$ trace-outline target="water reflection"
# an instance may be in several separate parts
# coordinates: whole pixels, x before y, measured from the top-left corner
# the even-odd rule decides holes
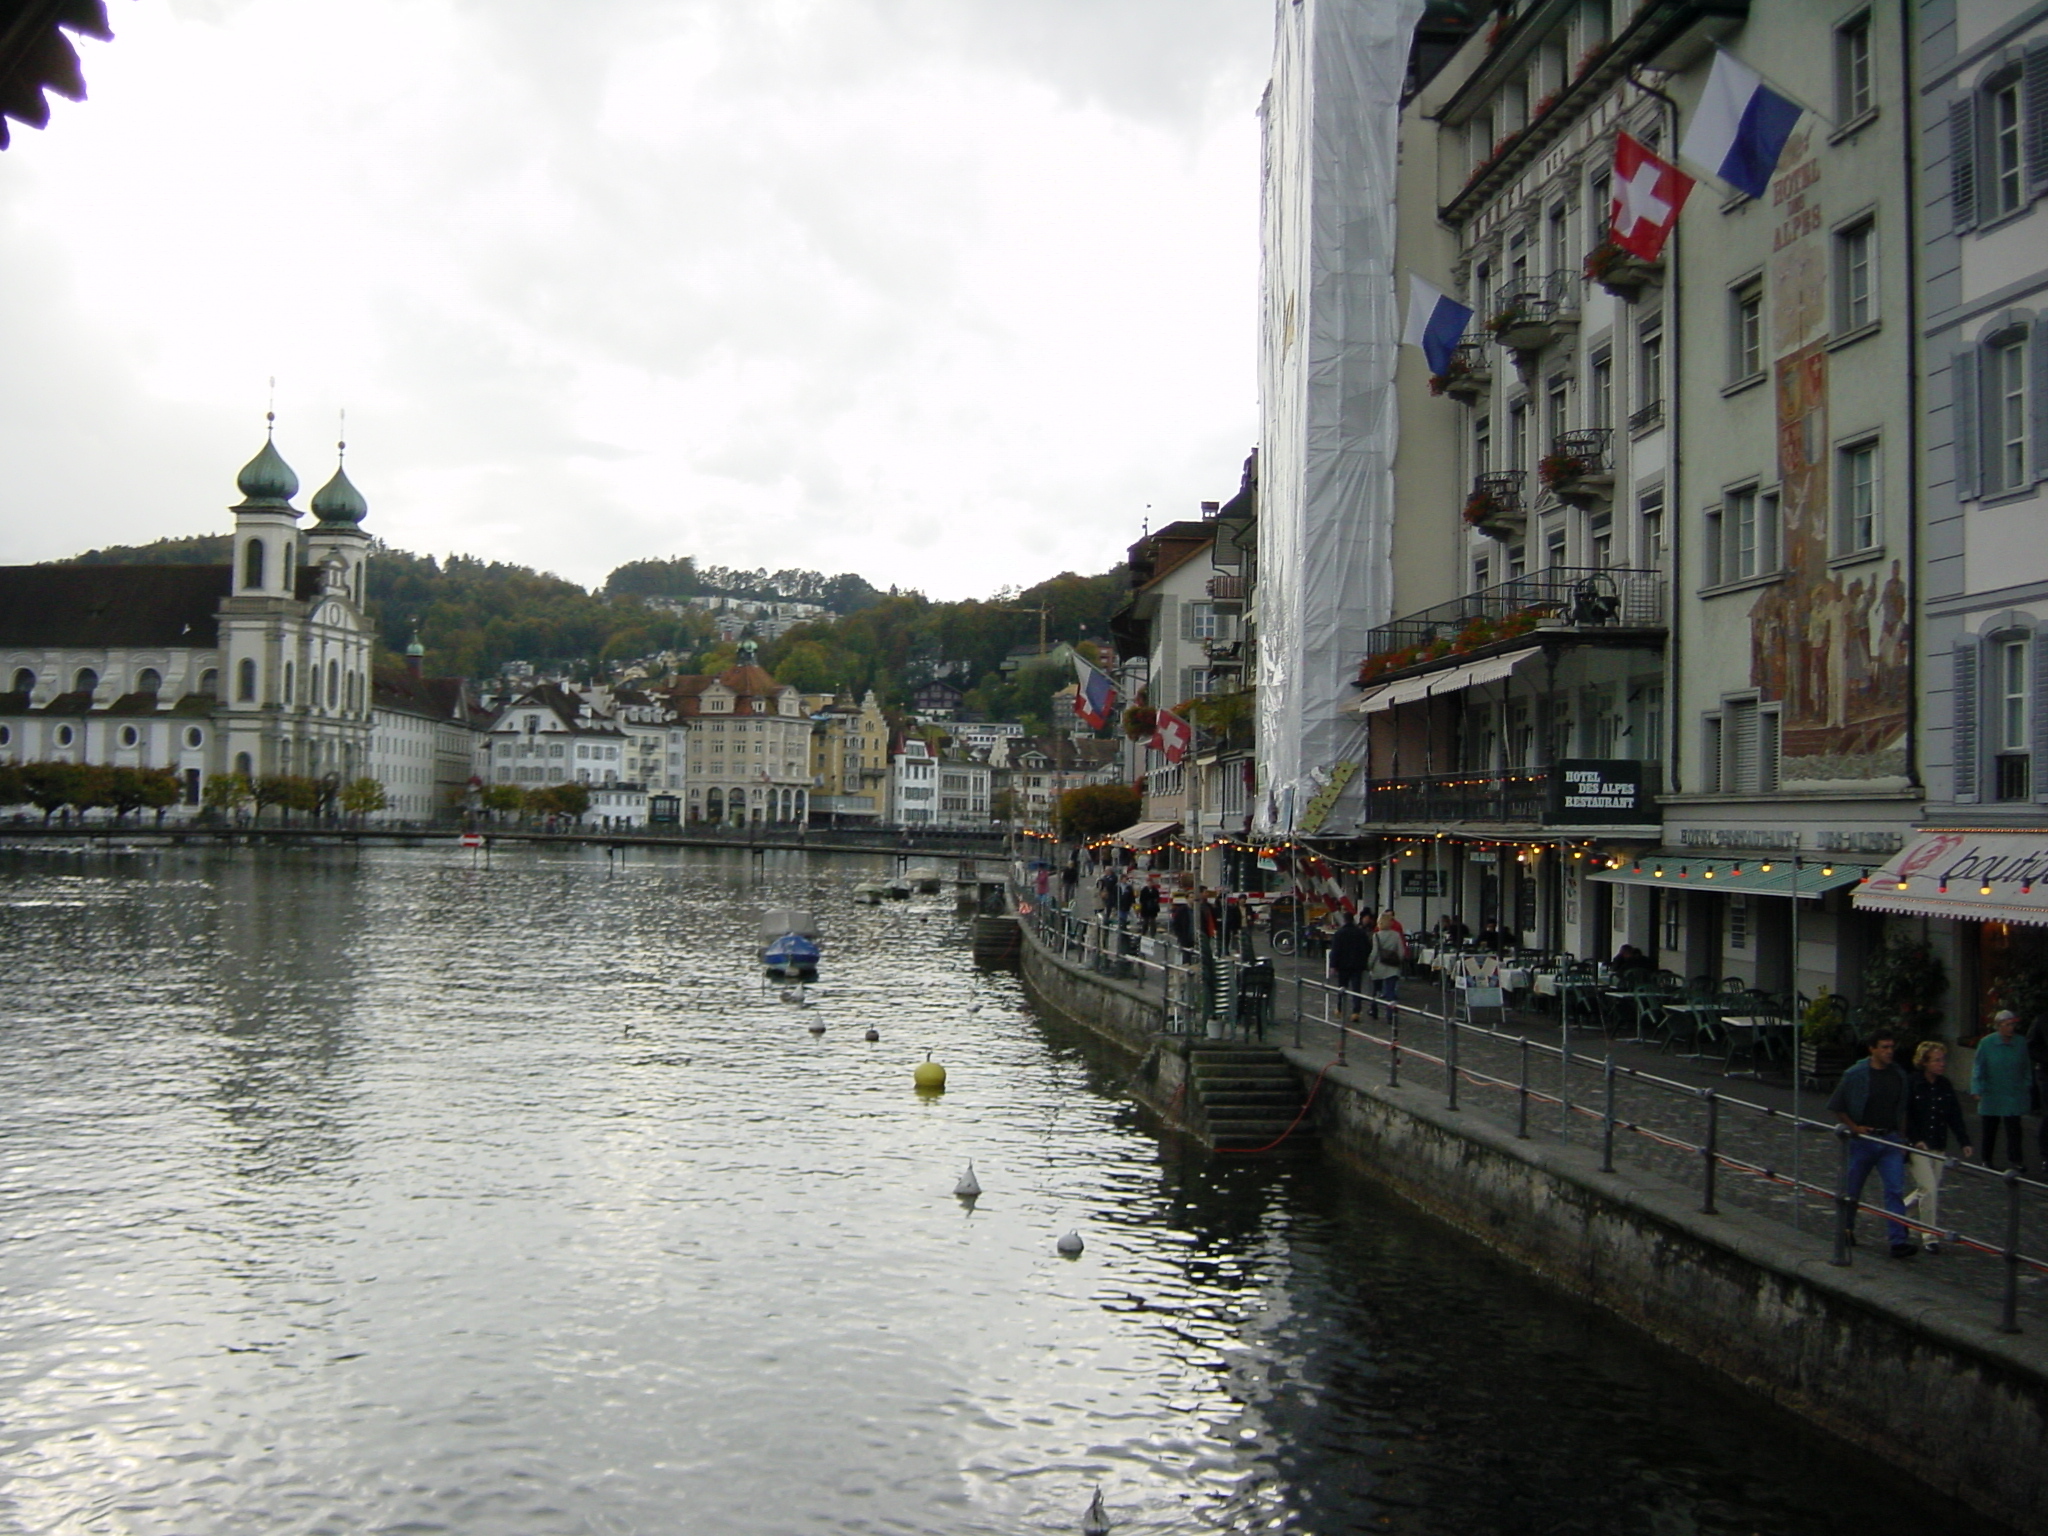
[[[1886,1529],[1901,1495],[1431,1228],[1304,1163],[1218,1163],[1161,1134],[1120,1093],[1130,1065],[1088,1035],[1031,1014],[1011,976],[976,971],[946,898],[860,908],[846,894],[882,866],[793,856],[413,853],[232,854],[63,865],[28,856],[0,864],[0,960],[15,979],[16,1023],[0,1036],[0,1206],[15,1239],[0,1248],[10,1319],[0,1354],[0,1527],[39,1532],[447,1531],[992,1532],[1071,1530],[1099,1481],[1123,1530],[1716,1531]],[[802,1014],[761,986],[752,959],[756,908],[815,903],[827,917],[825,978]],[[950,1068],[943,1096],[915,1095],[909,1069],[930,1047]],[[971,1157],[985,1192],[968,1210],[950,1192]],[[1069,1227],[1088,1239],[1077,1261],[1052,1251]]]

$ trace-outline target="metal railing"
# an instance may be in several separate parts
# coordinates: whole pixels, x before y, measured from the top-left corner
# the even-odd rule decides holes
[[[1404,1002],[1380,1003],[1387,1021],[1369,1030],[1344,1017],[1358,1008],[1358,997],[1319,980],[1295,976],[1294,1044],[1303,1047],[1306,1023],[1315,1023],[1337,1033],[1337,1064],[1382,1054],[1389,1087],[1401,1087],[1404,1071],[1435,1077],[1449,1109],[1461,1109],[1461,1095],[1478,1095],[1511,1116],[1518,1139],[1542,1135],[1599,1151],[1601,1172],[1615,1173],[1618,1158],[1697,1189],[1702,1215],[1721,1215],[1724,1201],[1806,1232],[1820,1223],[1832,1232],[1831,1264],[1852,1265],[1856,1217],[1876,1216],[1954,1254],[1987,1256],[1999,1261],[1996,1328],[2017,1334],[2021,1275],[2048,1277],[2048,1184],[1945,1157],[1941,1211],[1953,1214],[1959,1202],[1979,1209],[1964,1223],[1938,1226],[1852,1196],[1847,1186],[1853,1143],[1876,1142],[1905,1160],[1915,1155],[1902,1144],[1669,1078],[1618,1063],[1600,1035],[1595,1054],[1576,1047],[1568,1017],[1558,1045],[1461,1020]],[[1749,1149],[1730,1150],[1731,1133]],[[1531,1130],[1539,1113],[1548,1124]]]
[[[1594,427],[1562,432],[1553,439],[1551,452],[1554,458],[1569,463],[1571,476],[1578,477],[1612,474],[1614,466],[1612,455],[1612,428]]]
[[[1531,611],[1547,622],[1606,627],[1661,628],[1664,623],[1664,579],[1660,571],[1648,568],[1551,566],[1425,609],[1366,631],[1366,654],[1373,655],[1442,639],[1453,640],[1477,620],[1497,621]]]

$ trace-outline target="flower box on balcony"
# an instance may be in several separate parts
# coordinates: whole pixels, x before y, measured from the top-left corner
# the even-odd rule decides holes
[[[1614,477],[1608,448],[1609,432],[1605,429],[1591,429],[1563,434],[1553,444],[1553,451],[1538,461],[1538,481],[1564,502],[1586,510],[1611,502]]]
[[[1663,271],[1662,259],[1652,261],[1639,258],[1610,241],[1599,244],[1584,260],[1585,277],[1611,294],[1628,301],[1634,301],[1645,287],[1661,280]]]
[[[1526,524],[1520,489],[1521,472],[1506,472],[1482,475],[1476,478],[1472,492],[1462,510],[1465,522],[1491,537],[1505,540],[1519,536]]]
[[[1471,404],[1482,398],[1491,390],[1493,373],[1469,343],[1454,350],[1449,368],[1445,373],[1431,376],[1428,386],[1432,395],[1447,396],[1462,403]]]

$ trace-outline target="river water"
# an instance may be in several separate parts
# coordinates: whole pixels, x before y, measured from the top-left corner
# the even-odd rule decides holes
[[[865,909],[847,894],[879,861],[710,853],[605,855],[595,848],[472,855],[444,850],[0,854],[0,1235],[0,1531],[188,1536],[264,1533],[983,1533],[1075,1531],[1097,1485],[1120,1532],[1801,1533],[1987,1530],[1505,1269],[1473,1246],[1309,1161],[1218,1162],[1182,1145],[1119,1095],[1122,1058],[1031,1009],[1013,975],[976,971],[948,895]],[[825,977],[803,1008],[762,987],[751,959],[759,907],[813,905],[825,920]],[[919,1096],[910,1075],[929,1048],[950,1072],[943,1095]],[[985,1192],[970,1208],[950,1193],[970,1157]],[[1071,1228],[1087,1247],[1070,1261],[1054,1245]]]

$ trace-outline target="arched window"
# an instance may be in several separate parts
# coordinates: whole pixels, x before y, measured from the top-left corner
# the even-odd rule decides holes
[[[283,547],[282,575],[286,584],[290,586],[295,569],[294,559],[295,555],[295,548],[292,541],[287,540]]]
[[[32,693],[36,683],[36,674],[33,669],[23,667],[16,670],[13,678],[12,691],[19,693]]]
[[[244,658],[238,665],[237,673],[238,677],[237,700],[244,702],[253,702],[257,699],[258,683],[258,668],[255,659]]]
[[[714,787],[708,791],[707,804],[707,814],[709,819],[714,822],[722,821],[725,813],[724,794],[720,788]]]
[[[340,676],[338,662],[330,660],[327,669],[327,701],[330,708],[339,708],[341,701]]]
[[[154,695],[161,691],[162,679],[160,672],[153,668],[144,668],[136,677],[136,691]]]
[[[261,539],[251,539],[245,548],[244,587],[260,588],[264,585],[265,569],[265,550]]]
[[[82,668],[76,673],[73,684],[73,691],[91,693],[97,689],[99,680],[98,674],[92,668]]]
[[[219,689],[219,674],[217,669],[207,668],[200,676],[197,693],[209,696],[217,696]]]
[[[234,772],[244,778],[249,778],[253,776],[253,762],[250,753],[244,752],[236,754]]]
[[[283,699],[287,706],[294,702],[295,668],[294,663],[287,661],[284,668],[283,679]]]

